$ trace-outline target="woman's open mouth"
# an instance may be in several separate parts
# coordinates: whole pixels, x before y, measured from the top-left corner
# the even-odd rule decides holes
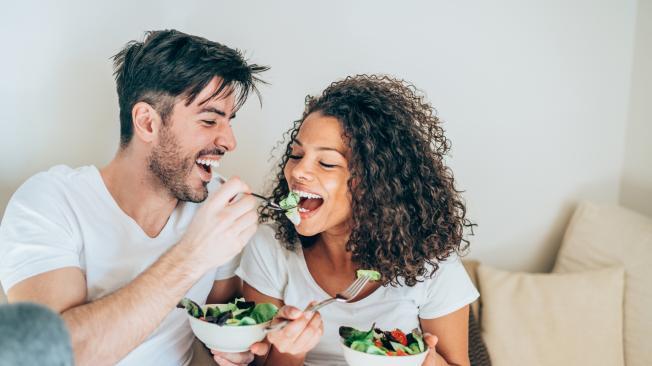
[[[314,193],[297,190],[292,190],[299,195],[300,199],[298,206],[298,210],[300,215],[302,219],[308,218],[315,214],[316,211],[321,207],[324,202],[324,200],[321,196]]]

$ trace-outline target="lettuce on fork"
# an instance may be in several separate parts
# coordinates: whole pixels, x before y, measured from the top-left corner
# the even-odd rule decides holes
[[[369,277],[370,280],[374,281],[378,281],[382,278],[381,277],[380,273],[374,270],[365,270],[361,269],[356,271],[357,278],[363,277],[364,276]]]
[[[290,191],[286,197],[279,202],[279,206],[284,210],[285,210],[285,214],[291,222],[295,225],[299,225],[301,221],[301,218],[299,214],[298,207],[300,200],[300,198],[298,194],[292,191]]]

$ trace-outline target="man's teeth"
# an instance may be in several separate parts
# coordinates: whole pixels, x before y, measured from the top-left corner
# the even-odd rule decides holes
[[[216,168],[220,166],[220,162],[215,160],[203,159],[197,159],[196,162],[203,165],[214,167]]]
[[[299,212],[305,212],[303,213],[308,212],[310,211],[304,208],[300,207],[298,209]]]
[[[323,199],[322,197],[316,194],[311,193],[307,192],[300,191],[298,190],[294,190],[295,193],[301,197],[307,198],[310,199]]]

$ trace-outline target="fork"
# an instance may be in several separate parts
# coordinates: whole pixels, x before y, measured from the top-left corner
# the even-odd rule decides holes
[[[349,302],[357,296],[370,280],[370,277],[366,276],[361,276],[356,279],[349,287],[342,292],[338,293],[333,297],[324,300],[305,309],[304,312],[310,312],[319,310],[321,308],[334,302]],[[276,324],[268,326],[264,328],[265,332],[269,332],[283,329],[289,322],[288,320],[284,320]]]
[[[264,196],[256,193],[251,192],[247,194],[249,194],[264,201],[265,205],[265,207],[267,207],[274,210],[281,211],[287,211],[287,210],[283,208],[278,204],[271,199]],[[213,179],[217,179],[222,185],[226,182],[226,178],[217,173],[213,173]]]

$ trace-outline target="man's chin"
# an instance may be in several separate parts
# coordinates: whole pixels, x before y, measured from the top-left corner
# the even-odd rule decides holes
[[[205,185],[198,189],[189,189],[186,191],[175,195],[178,200],[185,202],[200,203],[206,200],[208,196],[208,191]]]

